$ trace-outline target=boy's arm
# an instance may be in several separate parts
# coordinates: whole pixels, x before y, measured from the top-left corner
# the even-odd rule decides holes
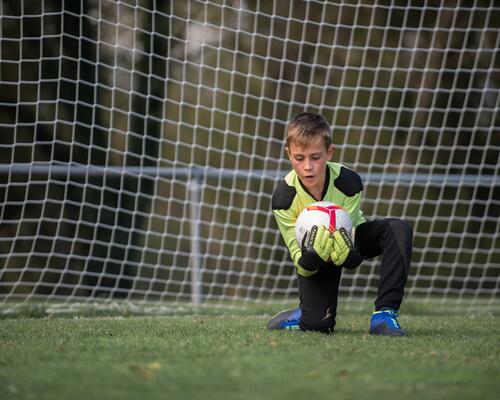
[[[275,209],[273,212],[280,232],[294,264],[296,267],[299,274],[303,276],[310,276],[317,272],[316,270],[313,271],[305,269],[298,263],[302,255],[302,252],[298,243],[295,237],[295,226],[296,218],[289,210]]]
[[[366,221],[363,213],[360,208],[361,201],[362,197],[362,193],[361,191],[354,195],[355,196],[348,197],[342,207],[347,211],[352,221],[354,229],[355,228],[362,223]]]
[[[293,212],[292,204],[297,194],[296,189],[288,184],[284,178],[283,180],[278,183],[273,193],[272,200],[272,209],[280,232],[291,257],[294,264],[297,268],[298,272],[305,276],[311,275],[312,273],[301,268],[298,262],[302,254],[300,247],[295,238],[295,225],[297,217],[296,213]]]
[[[347,198],[343,205],[344,210],[348,212],[353,224],[352,232],[347,232],[342,227],[340,231],[334,231],[335,244],[331,256],[331,258],[335,265],[350,269],[357,268],[362,263],[363,258],[359,252],[357,247],[354,242],[355,238],[355,228],[366,221],[360,208],[361,198],[361,191],[353,196]]]
[[[348,213],[353,224],[353,228],[352,232],[341,232],[337,231],[334,233],[335,241],[334,249],[332,253],[331,257],[335,265],[341,266],[345,268],[355,268],[360,265],[363,259],[354,242],[355,228],[366,221],[363,213],[360,208],[362,196],[363,186],[360,176],[354,171],[342,166],[338,177],[335,181],[335,185],[345,196],[342,206]]]
[[[297,265],[299,259],[301,255],[300,248],[296,240],[295,235],[295,224],[296,218],[290,215],[291,213],[287,210],[272,210],[275,217],[278,227],[286,246],[288,249],[293,262]]]
[[[334,182],[335,187],[343,194],[344,198],[341,205],[348,213],[352,221],[354,227],[356,227],[365,221],[363,213],[360,209],[361,200],[362,198],[363,184],[359,175],[354,171],[341,165],[340,167],[339,175]]]

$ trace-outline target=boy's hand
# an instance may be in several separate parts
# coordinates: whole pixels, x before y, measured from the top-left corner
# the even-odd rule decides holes
[[[334,248],[334,239],[332,233],[323,226],[317,227],[319,226],[314,225],[309,233],[305,235],[302,241],[301,248],[302,254],[298,262],[301,267],[310,271],[315,271],[324,265],[328,260]]]
[[[359,253],[355,247],[351,238],[348,232],[343,228],[341,228],[333,233],[334,242],[334,246],[333,250],[331,254],[331,259],[333,263],[337,266],[351,269],[356,267],[360,265],[363,260],[363,258]]]

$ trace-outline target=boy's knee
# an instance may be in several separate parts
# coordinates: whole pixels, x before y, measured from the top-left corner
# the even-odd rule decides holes
[[[411,225],[406,221],[401,219],[393,218],[392,218],[388,220],[388,225],[391,232],[401,238],[405,238],[411,240],[413,237],[413,229]]]
[[[333,333],[335,325],[335,315],[328,315],[328,311],[326,315],[322,317],[318,316],[304,318],[304,314],[301,319],[300,326],[301,330],[306,331],[315,331],[325,333]]]

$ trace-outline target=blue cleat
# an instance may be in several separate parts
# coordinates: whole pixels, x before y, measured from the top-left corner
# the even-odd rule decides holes
[[[406,335],[405,331],[401,328],[397,320],[398,313],[396,310],[389,308],[383,308],[379,311],[375,311],[372,315],[371,320],[370,329],[369,333],[372,335],[377,335],[399,337]]]
[[[297,309],[288,310],[280,312],[277,314],[268,322],[267,327],[268,330],[298,330],[300,329],[299,325],[302,312],[300,308],[295,308]]]

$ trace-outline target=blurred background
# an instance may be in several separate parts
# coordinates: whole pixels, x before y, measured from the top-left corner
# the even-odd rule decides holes
[[[221,1],[1,0],[0,8],[0,301],[114,299],[219,305],[288,302],[297,298],[294,269],[271,215],[270,200],[274,186],[291,168],[282,151],[286,124],[298,111],[320,112],[331,124],[337,150],[333,158],[361,174],[365,185],[362,207],[368,218],[395,216],[407,219],[415,229],[413,264],[407,294],[412,299],[498,307],[500,297],[499,180],[500,120],[500,5],[494,1],[429,1],[425,2],[381,1]],[[372,301],[378,284],[376,260],[342,277],[341,294],[347,300]]]

